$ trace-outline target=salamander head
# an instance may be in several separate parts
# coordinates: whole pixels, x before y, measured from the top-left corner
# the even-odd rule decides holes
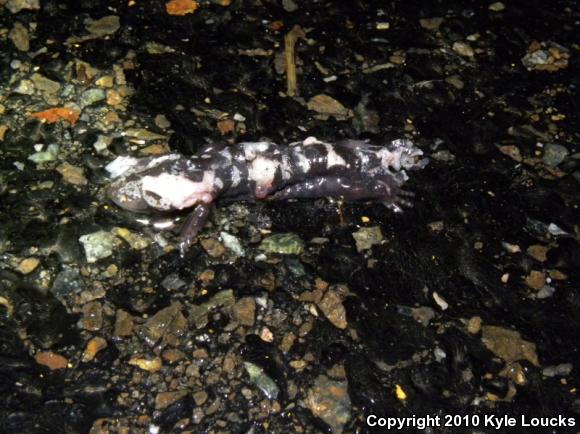
[[[398,139],[393,141],[386,146],[387,150],[383,155],[383,164],[389,166],[398,171],[401,170],[416,170],[424,168],[429,163],[429,159],[423,156],[423,151],[415,146],[412,141],[405,139]]]
[[[113,202],[122,208],[134,212],[161,211],[179,210],[191,207],[199,203],[211,203],[213,199],[215,175],[212,171],[195,171],[185,174],[176,169],[180,156],[173,154],[164,157],[139,159],[128,157],[119,157],[106,167],[113,177],[120,177],[108,187],[107,195]]]

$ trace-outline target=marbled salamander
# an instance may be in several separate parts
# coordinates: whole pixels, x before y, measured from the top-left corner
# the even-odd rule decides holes
[[[401,211],[400,205],[410,205],[404,197],[410,194],[400,188],[408,178],[405,170],[422,169],[429,160],[421,157],[424,153],[408,139],[395,140],[384,146],[375,146],[366,141],[345,140],[330,144],[310,137],[303,141],[282,146],[266,141],[240,143],[231,147],[211,145],[192,157],[173,153],[162,156],[140,158],[119,157],[105,167],[114,179],[108,189],[108,196],[119,206],[132,212],[169,211],[194,208],[182,226],[180,236],[180,248],[182,256],[203,226],[209,214],[212,202],[221,198],[248,200],[330,197],[342,198],[349,201],[360,200],[379,201],[395,211]]]

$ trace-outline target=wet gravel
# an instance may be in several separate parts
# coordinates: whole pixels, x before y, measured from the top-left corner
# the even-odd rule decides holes
[[[376,432],[365,421],[370,414],[386,417],[477,415],[580,418],[578,379],[580,284],[580,154],[578,8],[573,0],[489,2],[455,1],[427,4],[404,2],[195,1],[0,0],[0,398],[0,432],[46,433],[177,432]],[[214,141],[228,144],[265,137],[286,144],[312,135],[327,141],[365,137],[377,143],[400,137],[410,137],[432,160],[409,180],[414,206],[397,215],[379,204],[350,204],[326,199],[255,203],[220,203],[185,259],[179,256],[174,232],[153,229],[152,218],[124,213],[105,199],[106,164],[119,155],[159,155],[172,151],[189,154]],[[461,432],[515,432],[479,425]],[[576,427],[544,427],[545,432],[576,432]],[[407,432],[452,432],[447,426]]]

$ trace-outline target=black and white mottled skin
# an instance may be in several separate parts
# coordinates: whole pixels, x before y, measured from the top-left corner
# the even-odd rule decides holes
[[[400,188],[408,178],[406,171],[423,168],[429,160],[422,158],[423,152],[407,139],[394,140],[385,146],[375,146],[366,141],[346,140],[331,144],[309,137],[303,141],[283,146],[268,141],[240,143],[232,147],[209,146],[193,157],[174,154],[145,158],[119,157],[105,167],[115,179],[108,188],[108,195],[118,206],[133,212],[164,212],[194,208],[181,228],[180,247],[182,256],[205,223],[213,202],[219,199],[240,200],[280,200],[294,198],[336,197],[349,201],[378,201],[398,212],[401,206],[410,204],[404,197],[411,195]]]

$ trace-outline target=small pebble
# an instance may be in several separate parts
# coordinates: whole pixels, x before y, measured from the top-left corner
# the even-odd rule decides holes
[[[166,118],[166,116],[162,114],[159,114],[155,116],[154,121],[155,125],[159,128],[162,129],[166,129],[170,127],[171,125],[170,121]]]
[[[129,365],[136,366],[143,370],[150,372],[155,372],[159,371],[162,367],[162,361],[160,357],[155,357],[151,359],[138,356],[134,356],[128,361]]]
[[[37,258],[31,257],[25,259],[21,261],[16,270],[25,275],[30,273],[36,269],[40,263],[40,260]]]
[[[253,363],[249,362],[244,362],[244,366],[251,380],[262,392],[268,399],[276,399],[280,391],[277,385],[265,372],[261,367]]]
[[[115,324],[114,329],[113,336],[118,337],[124,337],[131,336],[133,332],[133,319],[131,315],[122,309],[118,309],[116,312]]]
[[[99,37],[114,34],[120,27],[120,17],[113,15],[109,15],[98,19],[94,19],[94,20],[90,18],[85,21],[85,27],[88,32],[97,37]]]
[[[226,135],[232,133],[235,129],[235,123],[233,120],[229,119],[224,119],[217,122],[217,126],[219,131],[222,135]]]
[[[445,310],[448,309],[449,306],[447,302],[435,291],[433,293],[433,298],[434,300],[441,309],[441,310]]]
[[[110,232],[104,231],[98,231],[93,233],[84,235],[79,238],[79,242],[83,245],[88,264],[89,263],[94,263],[101,259],[111,256],[113,253],[114,237]]]
[[[435,221],[430,223],[429,222],[428,226],[431,231],[436,233],[441,232],[444,228],[444,222],[442,221]]]
[[[123,99],[119,92],[113,89],[109,89],[106,93],[106,100],[107,104],[111,106],[115,106],[120,105],[123,101]]]
[[[86,107],[104,100],[106,96],[105,91],[99,88],[91,89],[85,91],[81,96],[80,103],[81,107]]]
[[[463,89],[465,85],[463,81],[461,80],[459,76],[455,75],[448,77],[445,80],[446,82],[454,87],[459,90]]]
[[[30,77],[36,88],[40,91],[48,93],[53,94],[59,91],[61,87],[60,83],[49,79],[40,74],[36,73]]]
[[[268,342],[270,343],[274,341],[274,336],[271,330],[267,327],[263,327],[260,332],[260,337],[263,341]]]
[[[117,227],[112,230],[114,234],[128,243],[132,249],[137,250],[142,250],[149,246],[150,243],[149,240],[143,237],[139,234],[135,232],[130,231],[125,228]]]
[[[527,286],[533,289],[538,290],[542,289],[546,283],[546,277],[545,273],[536,270],[532,270],[528,276],[525,279]]]
[[[96,85],[101,87],[110,88],[113,86],[114,82],[113,76],[107,75],[100,78],[96,81]]]
[[[329,321],[336,327],[340,329],[346,329],[347,325],[348,325],[346,317],[346,310],[342,302],[340,295],[335,290],[329,289],[322,299],[317,305]]]
[[[282,4],[285,11],[289,12],[293,12],[297,10],[299,7],[297,3],[293,0],[282,0]]]
[[[155,410],[162,410],[182,399],[190,393],[186,388],[181,390],[175,391],[161,392],[156,395],[155,400]]]
[[[222,256],[227,252],[223,244],[216,240],[212,238],[201,239],[200,243],[208,255],[213,258],[218,258]]]
[[[315,417],[322,419],[328,425],[334,433],[339,433],[343,432],[343,427],[349,420],[351,416],[351,403],[348,391],[348,385],[346,381],[335,381],[330,379],[324,375],[319,375],[308,393],[306,400],[306,404]]]
[[[544,262],[547,260],[547,256],[548,248],[549,247],[537,244],[536,245],[532,245],[527,248],[526,253],[530,256],[536,260],[540,262]]]
[[[253,326],[255,321],[255,315],[256,305],[254,297],[244,297],[239,300],[233,307],[232,311],[234,319],[243,325],[248,326]]]
[[[493,11],[494,12],[499,12],[504,10],[505,9],[505,5],[501,2],[495,2],[489,5],[489,10]]]
[[[56,167],[57,172],[59,172],[63,178],[65,182],[70,184],[82,186],[87,184],[88,182],[84,174],[84,169],[80,167],[74,166],[68,163],[69,162],[65,162]]]
[[[542,370],[542,375],[546,377],[563,376],[567,376],[572,372],[573,366],[571,363],[565,363],[554,366],[548,366]]]
[[[569,150],[565,147],[558,144],[550,143],[545,146],[544,153],[542,160],[545,164],[552,167],[556,167],[566,159],[569,154]]]
[[[478,316],[474,316],[469,319],[469,321],[467,327],[468,332],[471,334],[477,334],[481,330],[482,322],[482,318]]]
[[[344,120],[353,117],[353,112],[331,96],[323,94],[319,94],[310,99],[307,104],[307,108],[318,113],[320,118],[324,120],[328,119],[330,116],[334,117],[338,120]]]
[[[226,232],[220,232],[220,236],[221,240],[226,248],[228,249],[237,256],[242,257],[246,254],[238,238]]]
[[[22,95],[33,95],[35,90],[35,88],[33,82],[29,80],[25,79],[24,79],[19,82],[18,86],[14,89],[14,93],[15,92]]]
[[[206,403],[209,396],[208,396],[207,392],[203,391],[198,391],[193,394],[193,398],[197,406],[201,406]]]
[[[97,301],[93,301],[83,305],[82,310],[82,316],[79,322],[79,325],[82,329],[90,331],[96,331],[100,330],[103,324],[103,318],[102,307],[101,303]]]
[[[444,18],[440,17],[434,17],[432,18],[428,18],[420,19],[419,22],[421,26],[422,27],[427,30],[434,31],[438,30],[440,26],[444,21]]]
[[[469,44],[461,42],[455,42],[452,47],[455,52],[464,57],[466,57],[470,58],[474,57],[475,53],[473,49]]]
[[[99,153],[103,153],[104,152],[108,149],[108,146],[112,143],[113,139],[114,138],[103,135],[98,135],[97,139],[93,144],[94,149]]]
[[[56,353],[49,351],[42,351],[35,354],[35,361],[39,364],[47,367],[51,370],[55,370],[64,369],[68,367],[68,360],[64,357]]]
[[[260,249],[265,251],[267,253],[272,253],[288,255],[294,254],[298,255],[303,253],[304,249],[304,242],[300,239],[298,235],[291,233],[284,233],[282,234],[275,234],[263,239],[260,245]]]
[[[29,34],[27,28],[21,23],[17,21],[12,29],[9,33],[9,37],[12,41],[15,47],[20,51],[26,52],[30,50]]]
[[[384,238],[384,237],[379,226],[374,226],[370,227],[363,227],[358,230],[351,235],[355,240],[356,248],[359,253],[365,250],[371,249],[375,245],[381,244]]]
[[[59,151],[59,145],[55,144],[50,144],[46,150],[36,152],[30,155],[27,159],[37,164],[40,164],[51,161],[55,161],[57,159]]]
[[[502,246],[508,253],[513,254],[521,252],[521,250],[520,246],[516,244],[512,244],[504,241],[503,243],[502,241]]]
[[[2,2],[6,7],[12,14],[16,14],[22,10],[36,10],[40,9],[40,0],[7,0]]]
[[[101,337],[94,337],[88,342],[82,357],[82,362],[88,362],[93,360],[99,351],[105,349],[108,345],[106,340]]]

